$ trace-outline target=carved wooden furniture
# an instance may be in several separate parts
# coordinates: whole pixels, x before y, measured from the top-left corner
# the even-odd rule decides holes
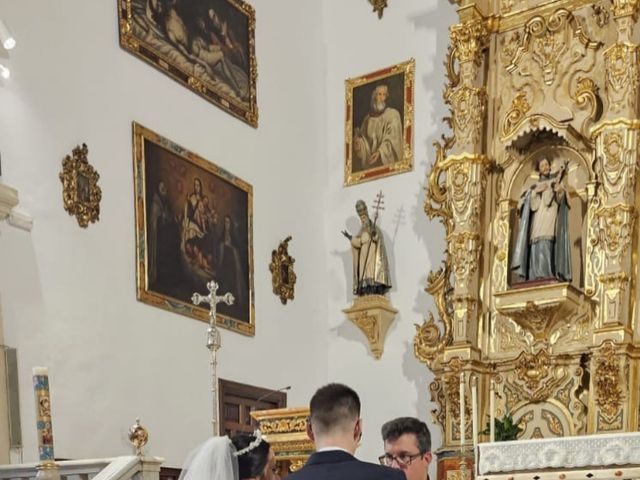
[[[311,453],[315,450],[314,445],[308,437],[306,431],[306,427],[310,409],[306,408],[287,408],[257,411],[252,412],[251,416],[259,422],[259,427],[266,439],[270,444],[276,456],[279,473],[281,477],[302,467]]]

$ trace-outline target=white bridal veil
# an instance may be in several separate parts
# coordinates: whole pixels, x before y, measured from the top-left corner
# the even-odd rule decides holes
[[[231,441],[227,436],[210,438],[189,455],[178,480],[238,480],[239,478],[236,450]]]

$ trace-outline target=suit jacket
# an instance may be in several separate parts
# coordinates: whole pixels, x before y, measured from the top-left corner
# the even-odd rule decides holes
[[[403,472],[379,465],[360,461],[350,454],[341,450],[330,450],[332,451],[319,452],[313,453],[303,467],[298,471],[287,476],[287,480],[406,480],[406,476]]]

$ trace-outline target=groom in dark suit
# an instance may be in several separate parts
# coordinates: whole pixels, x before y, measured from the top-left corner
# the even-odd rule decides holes
[[[360,417],[360,401],[357,393],[347,386],[339,384],[329,384],[316,391],[310,402],[310,420],[307,426],[307,434],[315,444],[316,450],[300,470],[288,476],[286,480],[406,480],[405,475],[400,471],[383,466],[359,461],[353,456],[362,435],[362,421]]]

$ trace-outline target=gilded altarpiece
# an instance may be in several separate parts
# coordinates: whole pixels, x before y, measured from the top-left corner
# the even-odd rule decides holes
[[[470,400],[470,381],[475,376],[478,386],[480,430],[488,423],[491,382],[495,385],[497,418],[509,413],[522,428],[520,439],[544,438],[638,430],[640,403],[637,390],[640,361],[640,329],[637,324],[638,233],[637,216],[640,194],[637,180],[639,132],[640,27],[636,28],[640,0],[540,0],[458,1],[459,24],[451,26],[444,99],[451,111],[446,121],[452,132],[435,145],[436,158],[427,180],[426,215],[442,220],[448,246],[441,269],[429,273],[426,291],[433,296],[437,312],[416,328],[414,354],[436,374],[430,389],[434,403],[433,420],[443,428],[443,453],[460,451],[460,408],[466,411],[465,439],[471,447],[471,405],[459,403],[459,380],[462,373]],[[519,277],[518,244],[533,256],[534,225],[525,224],[529,199],[547,189],[558,204],[553,231],[554,278]],[[560,258],[569,274],[558,274]],[[558,254],[562,230],[565,251]]]

